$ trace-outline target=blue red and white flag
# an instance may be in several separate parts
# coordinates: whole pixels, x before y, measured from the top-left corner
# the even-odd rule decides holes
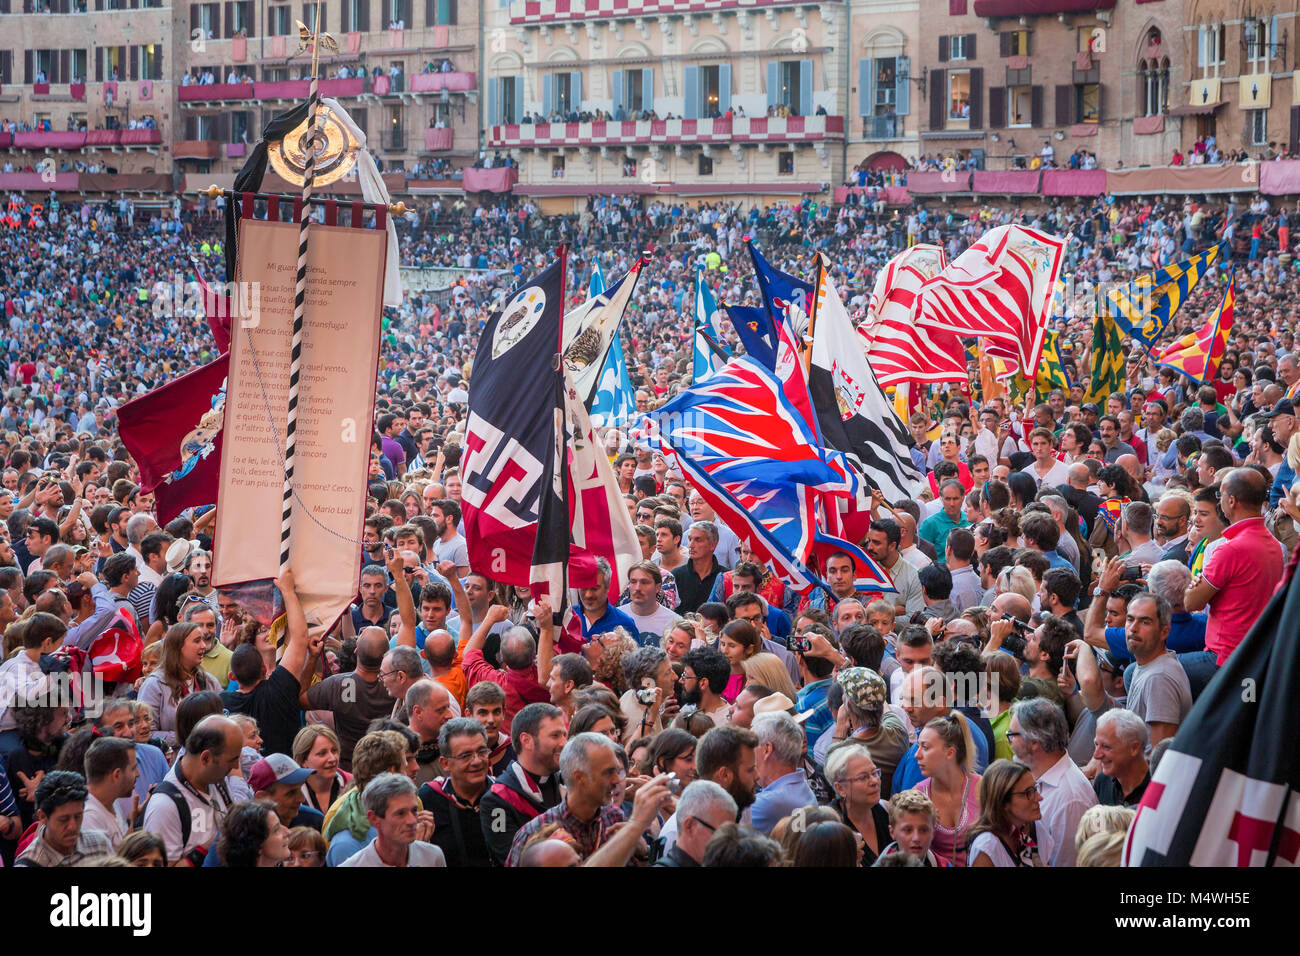
[[[774,327],[788,323],[797,347],[803,352],[802,338],[807,332],[815,292],[812,284],[775,268],[771,266],[751,241],[747,240],[746,245],[750,253],[758,285],[764,302]]]
[[[860,492],[860,476],[841,452],[821,448],[814,428],[788,397],[780,379],[754,358],[740,355],[706,381],[683,392],[649,417],[649,444],[669,454],[723,522],[748,544],[760,561],[770,565],[783,580],[802,593],[823,584],[812,564],[819,511],[834,508],[837,497],[856,498]],[[888,577],[881,569],[880,578],[887,583]]]
[[[738,306],[727,305],[725,309],[747,355],[751,356],[770,370],[776,368],[778,337],[775,325],[767,309],[762,307]]]

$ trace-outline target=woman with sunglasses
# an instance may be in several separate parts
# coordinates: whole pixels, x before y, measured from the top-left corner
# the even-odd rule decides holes
[[[1041,796],[1029,767],[1019,762],[1000,759],[989,766],[981,779],[979,791],[981,810],[979,818],[969,831],[969,859],[971,867],[1003,867],[1046,866],[1038,850],[1036,824],[1041,818]]]

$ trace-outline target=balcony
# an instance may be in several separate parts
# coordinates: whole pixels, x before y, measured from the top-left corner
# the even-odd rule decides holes
[[[215,160],[219,154],[219,143],[214,140],[194,140],[190,141],[178,141],[174,143],[172,153],[174,159],[186,159]]]
[[[518,181],[518,169],[514,167],[496,167],[487,169],[468,167],[463,170],[462,186],[465,192],[470,193],[485,191],[495,193],[510,192]]]
[[[49,149],[70,150],[80,150],[86,145],[88,133],[84,132],[69,132],[52,131],[48,132],[14,132],[13,137],[13,148],[26,149],[45,150]]]
[[[813,142],[843,138],[845,126],[843,116],[812,116],[783,118],[767,117],[720,119],[686,119],[614,122],[522,124],[490,127],[488,145],[495,148],[569,146],[599,146]]]
[[[431,151],[451,150],[453,143],[453,130],[449,128],[426,128],[424,132],[424,141],[425,149]]]
[[[902,137],[904,129],[903,118],[895,116],[875,116],[873,117],[863,117],[863,138],[869,140],[894,140]]]
[[[440,92],[445,89],[451,91],[470,91],[475,89],[476,74],[469,72],[453,72],[442,73],[435,72],[410,74],[410,92]]]
[[[78,150],[84,148],[149,147],[161,144],[161,132],[156,129],[125,130],[121,129],[94,129],[81,132],[54,131],[46,132],[24,132],[0,134],[0,148],[10,147],[27,150]]]
[[[308,97],[310,90],[310,80],[291,80],[272,82],[254,82],[253,87],[253,98],[260,100],[286,99],[291,100],[303,100]],[[341,98],[359,96],[366,92],[366,79],[362,77],[322,79],[318,82],[318,93],[323,97]]]
[[[697,15],[711,16],[719,12],[733,12],[714,0],[626,0],[626,6],[611,4],[606,0],[516,0],[510,4],[510,21],[512,25],[534,24],[592,19],[620,19],[634,17]],[[739,5],[743,8],[755,8],[780,6],[813,8],[819,5],[805,0],[749,0]]]
[[[32,96],[34,100],[51,101],[84,101],[86,97],[86,82],[64,84],[32,83]]]
[[[180,102],[216,102],[234,100],[246,100],[254,98],[254,89],[255,83],[245,83],[178,86],[178,94]]]

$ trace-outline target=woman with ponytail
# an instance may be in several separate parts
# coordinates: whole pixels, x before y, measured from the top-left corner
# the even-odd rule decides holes
[[[958,867],[967,866],[968,831],[978,819],[980,811],[979,794],[980,776],[975,773],[976,752],[969,724],[965,716],[955,710],[948,715],[929,720],[918,736],[916,756],[918,765],[926,777],[915,788],[930,798],[936,809],[935,830],[931,848],[938,857]]]

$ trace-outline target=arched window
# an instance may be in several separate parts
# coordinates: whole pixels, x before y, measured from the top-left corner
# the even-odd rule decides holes
[[[1140,83],[1139,94],[1144,116],[1153,116],[1162,114],[1167,111],[1170,83],[1170,69],[1168,57],[1158,60],[1139,60],[1138,70]]]

